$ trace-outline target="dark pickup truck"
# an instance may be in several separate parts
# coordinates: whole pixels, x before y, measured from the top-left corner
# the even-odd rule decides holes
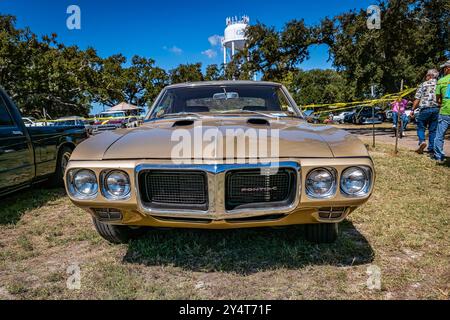
[[[51,184],[63,186],[63,175],[69,158],[76,145],[88,137],[85,126],[46,126],[26,127],[19,111],[5,91],[0,88],[0,196],[45,180],[51,180]]]

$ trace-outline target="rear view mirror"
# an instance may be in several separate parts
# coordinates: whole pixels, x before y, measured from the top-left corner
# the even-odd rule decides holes
[[[213,99],[216,100],[224,100],[233,99],[237,99],[239,98],[239,94],[236,92],[227,92],[225,93],[217,93],[213,95]]]

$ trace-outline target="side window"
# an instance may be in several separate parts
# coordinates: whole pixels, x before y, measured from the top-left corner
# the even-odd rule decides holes
[[[294,113],[294,111],[290,105],[290,104],[285,96],[280,89],[278,91],[277,89],[277,94],[280,105],[281,110],[286,112],[293,113]]]
[[[161,102],[155,108],[152,113],[151,119],[152,118],[157,117],[163,114],[170,112],[169,110],[170,110],[173,104],[174,98],[173,94],[169,92],[167,92],[167,93],[163,98]]]
[[[8,111],[5,103],[2,97],[0,95],[0,127],[3,126],[13,126],[13,122],[11,117]]]

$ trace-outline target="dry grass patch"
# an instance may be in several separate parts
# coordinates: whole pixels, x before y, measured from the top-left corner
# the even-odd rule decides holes
[[[221,231],[191,230],[152,230],[143,238],[126,245],[112,246],[97,235],[87,214],[73,206],[61,190],[33,189],[3,200],[0,210],[0,299],[189,299],[320,299],[347,298],[370,299],[410,298],[429,299],[448,299],[450,290],[450,250],[448,198],[450,191],[450,168],[438,166],[425,157],[403,150],[396,158],[391,155],[392,146],[380,146],[372,151],[377,171],[376,191],[368,203],[354,212],[342,226],[340,239],[334,245],[313,245],[304,240],[302,227],[291,227],[283,229],[262,229]],[[68,275],[65,270],[73,263],[81,267],[81,290],[69,290],[66,286]],[[368,278],[367,267],[377,265],[381,270],[381,290],[369,290],[366,284]]]

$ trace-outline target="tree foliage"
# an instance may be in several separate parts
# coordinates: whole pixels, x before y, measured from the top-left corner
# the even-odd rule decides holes
[[[84,51],[79,50],[76,46],[66,47],[56,41],[56,35],[46,36],[40,40],[28,29],[19,30],[14,27],[15,18],[10,16],[0,16],[0,82],[22,109],[25,113],[40,114],[44,108],[56,115],[66,114],[69,108],[74,114],[87,114],[91,96],[88,90],[96,82],[95,66],[99,63],[99,59],[94,50],[90,48]]]
[[[297,65],[305,60],[309,56],[308,47],[311,43],[312,37],[311,31],[305,24],[303,20],[294,20],[287,23],[282,32],[277,32],[274,27],[269,27],[260,23],[249,27],[246,32],[248,39],[247,47],[235,57],[234,64],[242,67],[241,70],[244,75],[238,74],[239,78],[245,77],[249,78],[251,74],[258,73],[262,73],[262,80],[279,81],[285,77],[288,72],[293,70]]]
[[[316,26],[305,26],[303,21],[292,20],[280,31],[259,23],[247,29],[248,47],[241,55],[236,57],[237,64],[243,62],[242,70],[261,73],[262,79],[279,81],[285,79],[290,72],[295,72],[301,62],[308,58],[309,45],[327,45],[334,66],[357,97],[363,97],[367,95],[372,84],[376,85],[380,93],[399,91],[402,78],[407,86],[414,86],[420,82],[428,68],[436,67],[439,63],[449,58],[449,47],[450,6],[447,0],[392,0],[378,2],[381,12],[381,29],[368,29],[367,24],[368,15],[365,10],[347,12],[331,18],[325,18]],[[249,61],[242,60],[243,56],[249,56]],[[318,86],[324,85],[319,81]]]
[[[328,44],[333,62],[337,69],[343,71],[349,83],[354,85],[357,93],[361,95],[369,90],[370,85],[375,84],[385,92],[394,92],[399,90],[402,78],[408,86],[413,86],[420,82],[428,68],[433,68],[448,57],[449,39],[449,4],[444,0],[392,0],[378,2],[381,9],[381,29],[375,29],[369,30],[366,25],[367,15],[364,10],[348,12],[331,19],[324,19],[321,24],[319,42]]]
[[[407,86],[416,86],[422,79],[426,70],[450,58],[450,6],[447,0],[378,0],[381,11],[381,29],[369,30],[367,26],[367,14],[365,10],[354,10],[324,19],[317,25],[307,26],[303,20],[289,20],[281,30],[259,23],[247,28],[248,44],[227,66],[209,65],[202,73],[202,63],[182,64],[168,71],[158,67],[153,59],[134,55],[129,62],[122,54],[102,58],[92,47],[82,50],[75,46],[66,46],[58,41],[56,34],[39,37],[27,29],[16,29],[14,16],[0,15],[0,85],[5,88],[25,114],[40,116],[44,108],[53,117],[68,115],[88,115],[93,102],[111,106],[123,101],[140,106],[149,106],[166,84],[207,80],[237,79],[252,79],[255,74],[260,75],[263,80],[280,81],[287,85],[299,104],[336,102],[366,97],[372,84],[376,85],[379,93],[397,92],[402,79]],[[316,70],[304,71],[299,69],[302,62],[309,58],[310,45],[328,45],[331,62],[337,70]]]
[[[322,104],[348,101],[353,99],[354,93],[351,87],[346,85],[344,77],[337,71],[328,69],[324,70],[320,69],[314,69],[309,71],[297,70],[289,72],[281,82],[288,88],[297,104],[301,105],[314,104]]]
[[[181,64],[177,67],[171,70],[170,71],[170,77],[171,83],[181,83],[186,82],[203,81],[204,78],[201,70],[202,64],[200,63],[193,64]]]

